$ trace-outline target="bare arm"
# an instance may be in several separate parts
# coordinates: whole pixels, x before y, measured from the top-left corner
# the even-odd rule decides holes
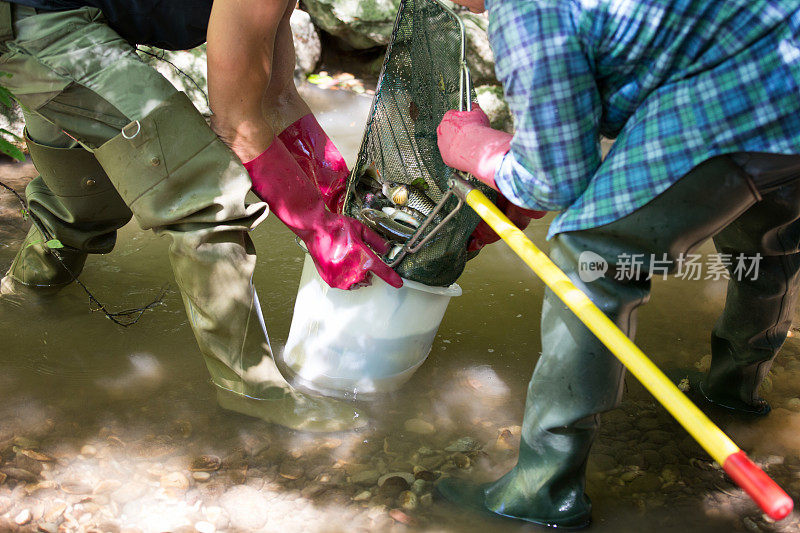
[[[243,162],[252,160],[268,148],[277,133],[264,113],[263,105],[273,72],[273,58],[278,29],[289,4],[287,0],[214,0],[208,31],[208,78],[210,105],[213,113],[212,126],[215,131],[233,150]]]

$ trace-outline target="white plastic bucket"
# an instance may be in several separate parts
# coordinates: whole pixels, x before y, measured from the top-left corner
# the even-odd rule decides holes
[[[446,287],[431,287],[405,279],[402,289],[395,289],[374,275],[371,286],[349,291],[330,288],[319,276],[310,256],[306,255],[289,336],[282,356],[283,370],[288,370],[296,384],[328,394],[341,395],[373,394],[395,390],[407,381],[428,356],[437,331],[451,297],[461,295],[461,288],[456,284]]]

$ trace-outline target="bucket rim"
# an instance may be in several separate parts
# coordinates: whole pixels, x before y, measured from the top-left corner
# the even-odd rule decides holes
[[[432,294],[450,297],[457,297],[462,295],[462,288],[456,283],[446,287],[429,286],[422,283],[402,278],[403,282],[403,288],[407,288],[424,292],[432,293]]]

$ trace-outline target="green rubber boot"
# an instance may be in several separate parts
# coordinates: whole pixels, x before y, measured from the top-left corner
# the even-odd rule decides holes
[[[737,412],[761,416],[770,412],[769,402],[761,398],[758,391],[787,335],[797,306],[800,278],[800,185],[793,184],[764,195],[763,200],[734,222],[714,238],[718,251],[735,257],[742,252],[749,257],[760,254],[757,270],[741,275],[732,268],[724,311],[715,325],[711,340],[712,362],[706,378],[699,386],[708,401]]]
[[[255,249],[248,233],[267,216],[268,207],[263,203],[245,205],[245,197],[251,186],[249,175],[232,151],[211,131],[204,119],[183,93],[176,93],[141,120],[132,122],[118,135],[94,151],[96,156],[131,209],[140,227],[171,236],[170,259],[190,323],[214,383],[218,388],[221,407],[294,429],[309,431],[335,431],[352,429],[364,424],[363,417],[347,403],[329,399],[307,397],[294,390],[281,375],[272,357],[252,280],[256,262]]]
[[[551,242],[551,258],[630,339],[635,336],[637,307],[648,301],[650,292],[649,270],[652,257],[666,262],[667,271],[674,271],[681,256],[718,233],[717,245],[728,250],[745,252],[749,249],[733,237],[742,232],[754,243],[772,235],[784,237],[771,248],[758,243],[759,253],[783,256],[778,262],[784,272],[769,268],[751,297],[764,296],[759,305],[740,295],[729,296],[728,306],[742,314],[727,310],[715,333],[719,338],[737,331],[749,336],[754,331],[769,331],[764,337],[772,339],[767,356],[780,345],[787,329],[785,313],[791,314],[795,304],[797,280],[796,254],[800,233],[800,194],[795,186],[782,188],[783,201],[764,194],[763,201],[742,169],[726,156],[705,161],[650,203],[622,219],[605,226],[557,235]],[[589,525],[591,506],[584,492],[586,463],[601,413],[615,407],[622,397],[624,367],[549,289],[545,293],[542,315],[542,352],[529,386],[523,422],[519,460],[515,468],[495,483],[477,486],[455,479],[441,481],[437,489],[447,500],[500,515],[551,527],[574,528]],[[732,396],[747,399],[763,374],[764,353],[749,362],[727,355],[717,348],[708,383],[733,388]],[[626,271],[622,262],[635,256],[643,258],[639,272]],[[605,262],[607,268],[599,274],[594,270],[580,271],[584,255],[587,263]],[[753,309],[767,318],[753,319]],[[757,325],[744,325],[752,319]],[[724,367],[726,360],[736,363]],[[739,337],[731,337],[741,346]]]
[[[32,227],[15,258],[3,283],[4,291],[8,292],[10,286],[19,285],[33,289],[40,293],[52,293],[72,282],[81,272],[89,253],[102,254],[112,251],[116,240],[116,231],[130,220],[131,212],[120,197],[92,153],[80,147],[55,147],[35,142],[25,131],[25,139],[32,159],[40,175],[29,183],[25,191],[30,212],[48,235],[44,237],[36,227]],[[55,250],[44,244],[53,238],[63,243],[63,247]],[[31,123],[38,124],[35,119],[30,119]]]

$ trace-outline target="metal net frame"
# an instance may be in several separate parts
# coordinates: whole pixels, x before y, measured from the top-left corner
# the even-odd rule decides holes
[[[453,169],[444,164],[438,149],[436,130],[444,115],[449,109],[469,109],[474,96],[465,59],[466,42],[464,28],[457,14],[438,0],[402,0],[381,71],[356,163],[349,178],[344,213],[360,220],[386,237],[393,245],[393,250],[383,259],[404,278],[433,286],[449,286],[462,274],[467,260],[467,241],[479,222],[479,216],[470,209],[461,209],[463,203],[448,191]],[[471,183],[494,200],[495,192],[472,178]]]

